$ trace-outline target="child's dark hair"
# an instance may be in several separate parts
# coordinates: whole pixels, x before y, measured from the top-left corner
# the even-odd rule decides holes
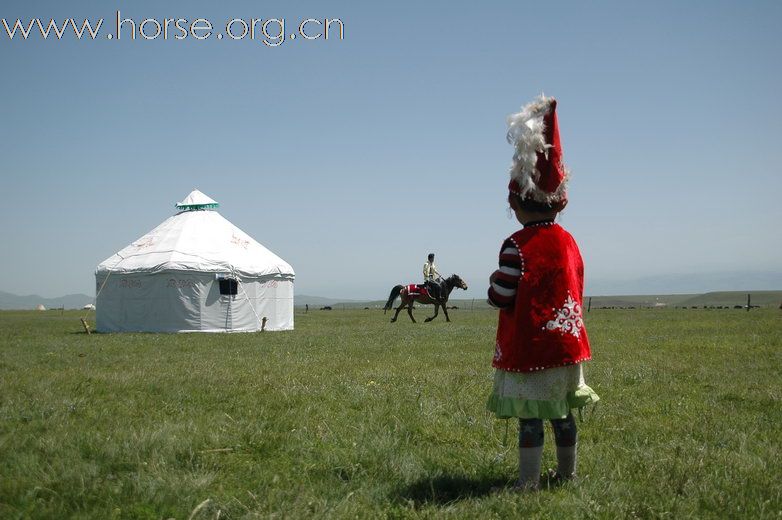
[[[508,194],[509,204],[512,197],[518,207],[525,211],[537,213],[545,213],[551,211],[561,212],[567,204],[567,200],[551,203],[551,204],[539,202],[533,199],[529,198],[524,199],[515,193],[511,192]]]

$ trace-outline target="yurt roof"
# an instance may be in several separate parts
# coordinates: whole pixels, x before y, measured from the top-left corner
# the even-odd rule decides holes
[[[280,275],[293,279],[294,272],[290,265],[215,211],[219,203],[195,189],[183,200],[175,205],[181,211],[167,219],[158,226],[98,265],[97,273],[105,272],[120,273],[158,272],[167,270],[230,273],[252,277]]]

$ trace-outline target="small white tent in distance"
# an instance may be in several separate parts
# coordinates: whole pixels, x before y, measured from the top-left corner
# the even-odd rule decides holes
[[[182,201],[176,204],[177,212],[154,229],[98,265],[96,271],[96,330],[103,332],[227,332],[293,329],[293,289],[294,271],[290,265],[235,226],[216,211],[219,204],[195,189]]]

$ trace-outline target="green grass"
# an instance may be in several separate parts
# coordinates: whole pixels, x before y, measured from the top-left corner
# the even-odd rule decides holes
[[[491,383],[495,313],[453,311],[453,322],[411,323],[403,314],[395,325],[382,312],[358,310],[298,313],[294,332],[220,335],[83,334],[76,313],[0,312],[0,518],[187,518],[202,503],[192,518],[410,517],[693,518],[780,518],[782,514],[782,452],[782,310],[762,309],[750,311],[666,310],[593,311],[586,316],[595,359],[586,366],[587,381],[603,399],[580,423],[579,482],[533,494],[490,491],[515,480],[517,423],[496,420],[483,409]],[[548,430],[543,466],[554,466],[552,436]],[[422,319],[429,309],[415,311]]]

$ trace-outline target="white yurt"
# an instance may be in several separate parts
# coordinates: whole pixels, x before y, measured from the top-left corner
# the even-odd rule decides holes
[[[177,213],[137,240],[99,264],[96,271],[96,330],[103,332],[226,332],[293,329],[293,290],[294,272],[291,266],[216,212],[218,203],[196,189],[182,201],[176,204]]]

